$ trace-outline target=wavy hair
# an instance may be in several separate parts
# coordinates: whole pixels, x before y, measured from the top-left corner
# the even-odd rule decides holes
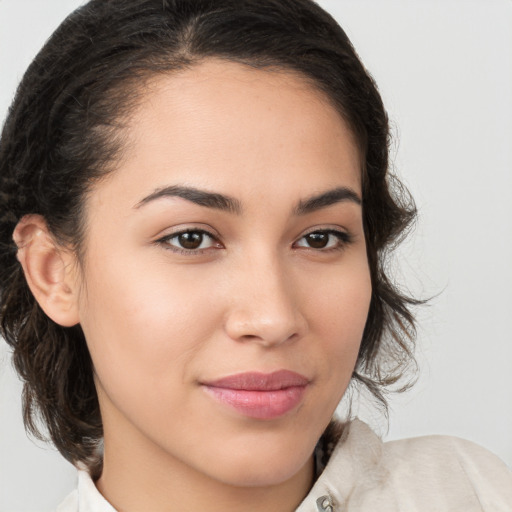
[[[93,377],[92,364],[81,327],[64,328],[46,317],[27,286],[12,237],[15,226],[25,214],[42,214],[54,238],[81,253],[85,229],[83,199],[97,181],[113,170],[122,150],[122,123],[138,104],[144,82],[159,73],[171,73],[212,57],[221,58],[259,68],[274,68],[298,73],[324,92],[352,129],[362,155],[363,221],[373,291],[369,312],[352,381],[365,387],[385,406],[386,389],[395,386],[413,360],[415,330],[411,306],[418,302],[403,294],[387,274],[387,253],[404,235],[417,213],[410,195],[388,169],[389,135],[388,117],[374,81],[360,61],[348,37],[332,17],[311,0],[93,0],[71,14],[54,33],[26,71],[10,109],[0,138],[0,332],[12,348],[14,365],[24,383],[24,420],[27,429],[40,438],[46,434],[69,461],[86,466],[94,477],[101,473],[101,457],[97,455],[102,436],[102,423]],[[43,422],[47,434],[41,432],[39,419]]]

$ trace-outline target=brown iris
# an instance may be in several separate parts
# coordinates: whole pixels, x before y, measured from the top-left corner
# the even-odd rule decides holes
[[[205,236],[199,232],[187,232],[179,235],[178,240],[181,247],[191,250],[198,249],[201,245]]]
[[[305,240],[306,238],[307,243],[311,248],[320,249],[325,248],[329,241],[329,233],[314,232],[304,236]]]

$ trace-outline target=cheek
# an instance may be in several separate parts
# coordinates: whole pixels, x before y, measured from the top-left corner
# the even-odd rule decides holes
[[[192,280],[185,272],[173,273],[159,266],[148,264],[142,271],[139,265],[125,261],[123,266],[103,265],[87,276],[87,294],[83,302],[81,321],[98,379],[110,395],[128,394],[136,401],[145,399],[148,387],[166,394],[176,379],[185,379],[190,371],[190,363],[201,349],[203,342],[212,331],[219,315],[199,279]]]
[[[317,280],[316,293],[310,296],[308,309],[309,313],[308,321],[311,329],[322,348],[322,354],[325,366],[323,372],[324,377],[329,383],[327,387],[333,395],[333,402],[339,401],[349,382],[355,366],[369,310],[372,290],[371,281],[368,266],[364,258],[354,264],[346,267],[342,271],[321,277]]]
[[[347,342],[351,341],[356,344],[360,342],[362,334],[367,317],[371,298],[372,288],[369,268],[364,254],[359,257],[354,257],[336,269],[329,269],[324,273],[316,273],[314,287],[308,301],[309,321],[319,329],[329,333],[326,339],[341,338]]]

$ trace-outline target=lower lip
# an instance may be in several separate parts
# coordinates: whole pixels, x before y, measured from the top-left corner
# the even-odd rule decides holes
[[[295,409],[301,402],[307,386],[294,386],[278,390],[261,391],[255,390],[243,390],[210,386],[204,386],[204,389],[216,400],[231,407],[246,417],[265,420],[278,418]]]

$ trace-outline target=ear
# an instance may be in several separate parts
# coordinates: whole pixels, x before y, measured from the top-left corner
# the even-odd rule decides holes
[[[13,238],[18,248],[17,257],[22,266],[28,285],[38,303],[45,313],[55,322],[63,326],[69,327],[79,323],[78,308],[78,283],[76,272],[76,265],[74,253],[58,244],[49,231],[44,218],[40,215],[31,215],[23,216],[16,227],[13,234]]]

